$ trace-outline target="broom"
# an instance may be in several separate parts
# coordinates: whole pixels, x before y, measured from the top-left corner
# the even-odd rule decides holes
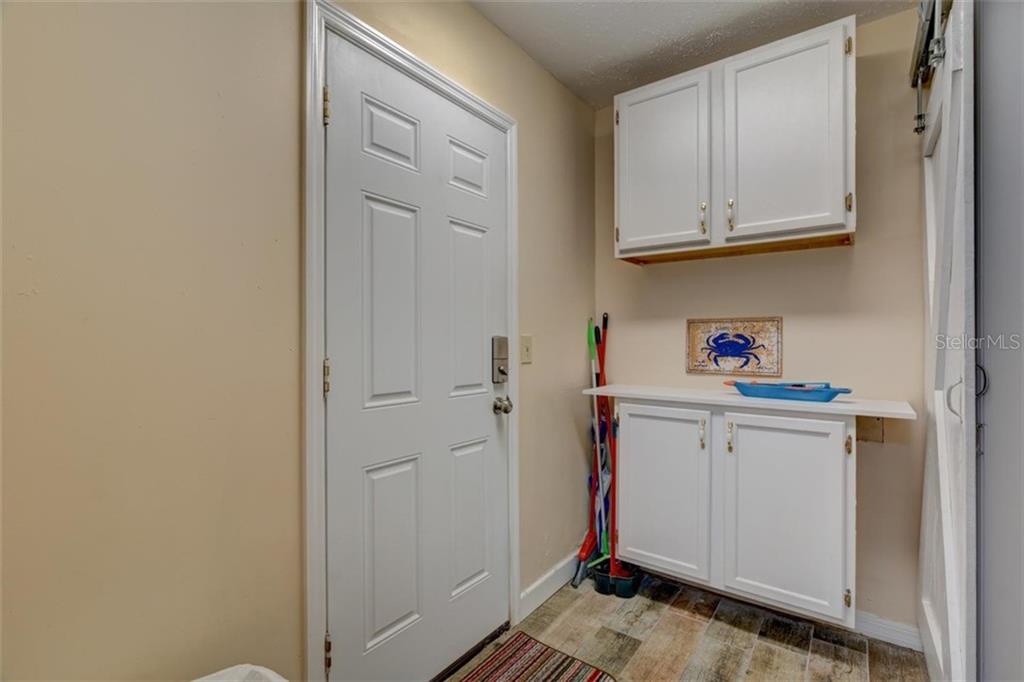
[[[578,587],[586,577],[588,566],[588,562],[598,547],[597,531],[595,521],[597,513],[597,504],[603,504],[603,500],[599,499],[598,491],[603,487],[601,483],[600,438],[598,408],[598,401],[595,395],[592,401],[592,414],[591,433],[594,459],[590,485],[590,509],[588,513],[588,530],[583,542],[577,554],[578,564],[572,582],[573,587]],[[597,340],[593,318],[589,318],[587,324],[587,338],[591,367],[591,387],[596,388],[598,381]]]

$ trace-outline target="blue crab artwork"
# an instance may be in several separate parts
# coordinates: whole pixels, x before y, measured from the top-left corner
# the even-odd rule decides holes
[[[707,337],[702,351],[707,351],[707,357],[716,367],[721,368],[719,361],[722,358],[731,358],[742,359],[739,369],[746,368],[753,359],[759,366],[762,360],[755,351],[767,348],[762,344],[758,343],[755,337],[739,333],[722,332],[716,335]]]

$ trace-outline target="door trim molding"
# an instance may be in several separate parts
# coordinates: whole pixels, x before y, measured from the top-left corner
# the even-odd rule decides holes
[[[327,630],[326,531],[325,404],[322,392],[322,363],[325,356],[325,202],[323,180],[325,169],[325,132],[322,120],[322,94],[325,81],[325,59],[327,30],[337,34],[506,134],[507,146],[507,312],[510,358],[518,359],[519,342],[517,268],[518,221],[517,122],[329,0],[313,0],[306,3],[305,20],[304,170],[303,263],[304,267],[303,296],[303,412],[305,607],[305,679],[324,680],[324,634]],[[520,601],[519,541],[518,410],[508,415],[509,547],[509,620],[513,626],[519,621]],[[519,403],[519,368],[517,360],[510,363],[507,391],[513,403]]]

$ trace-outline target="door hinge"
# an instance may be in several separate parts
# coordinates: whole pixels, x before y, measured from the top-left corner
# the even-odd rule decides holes
[[[620,232],[618,227],[616,227],[615,230],[615,241],[618,242],[620,238]]]
[[[619,113],[617,110],[615,113],[615,125],[619,125]]]
[[[329,358],[325,358],[323,361],[322,371],[323,383],[323,393],[326,398],[331,389],[330,376],[331,367]]]
[[[853,54],[853,37],[847,37],[845,43],[845,53],[849,55],[849,54]]]
[[[847,435],[845,442],[845,450],[846,454],[851,455],[853,451],[853,442],[852,435]]]
[[[853,193],[847,193],[845,196],[845,206],[847,211],[853,211],[853,205],[854,197]]]
[[[332,645],[330,633],[325,633],[324,644],[324,660],[325,672],[329,674],[332,664]]]
[[[325,85],[323,88],[323,123],[325,126],[329,125],[331,116],[329,88]]]
[[[852,593],[850,589],[846,589],[844,593],[843,600],[846,607],[848,608],[852,606]]]

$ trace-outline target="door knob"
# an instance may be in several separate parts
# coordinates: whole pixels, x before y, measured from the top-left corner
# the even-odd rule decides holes
[[[512,402],[508,397],[498,397],[494,398],[493,407],[494,414],[508,414],[513,410],[514,406]]]

